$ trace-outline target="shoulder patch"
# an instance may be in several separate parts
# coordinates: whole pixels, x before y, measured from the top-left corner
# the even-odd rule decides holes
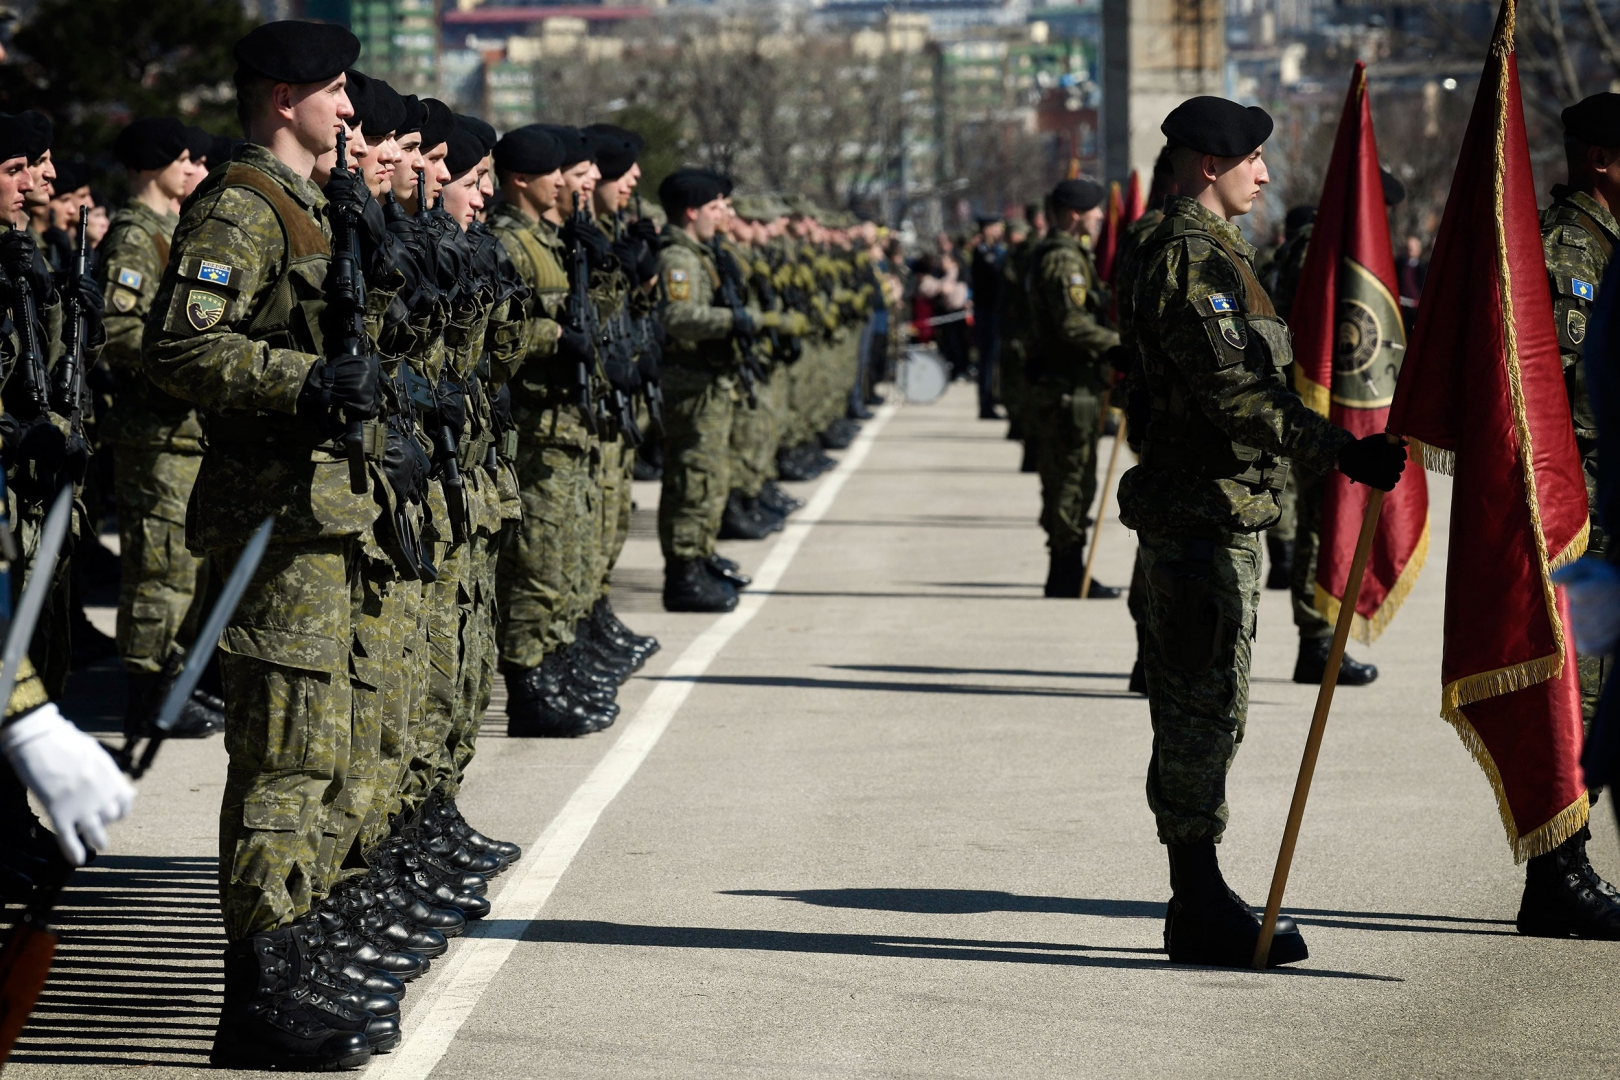
[[[691,283],[685,270],[672,267],[666,273],[666,285],[669,298],[673,301],[688,301],[691,297]]]
[[[1234,293],[1214,293],[1193,302],[1194,309],[1201,317],[1210,318],[1225,315],[1237,315],[1245,309],[1241,299]]]
[[[1571,344],[1578,345],[1583,344],[1586,331],[1587,321],[1585,315],[1580,311],[1571,307],[1566,313],[1565,320],[1565,332]]]
[[[1235,349],[1244,350],[1248,343],[1248,327],[1245,321],[1236,317],[1222,317],[1217,324],[1222,338]]]
[[[1229,294],[1220,293],[1211,295],[1208,299],[1212,310],[1217,313],[1237,311],[1237,304],[1234,297]]]
[[[194,329],[201,331],[208,330],[220,321],[226,309],[226,302],[224,298],[214,293],[201,289],[191,289],[187,297],[186,306],[186,313],[188,321]]]
[[[140,290],[144,278],[141,273],[132,269],[120,268],[117,272],[116,282],[120,285],[131,289]]]
[[[111,299],[112,306],[120,314],[127,314],[134,309],[138,301],[138,297],[127,289],[119,288],[114,290]]]
[[[197,281],[228,288],[236,288],[240,281],[241,270],[227,263],[205,259],[195,256],[187,256],[180,260],[178,271],[179,278]]]
[[[1591,301],[1595,296],[1595,286],[1591,283],[1578,278],[1571,277],[1571,292],[1576,298]]]

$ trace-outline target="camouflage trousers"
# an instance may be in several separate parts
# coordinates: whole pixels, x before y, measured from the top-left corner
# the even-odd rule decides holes
[[[1280,514],[1278,521],[1267,530],[1267,537],[1291,546],[1295,540],[1298,522],[1298,488],[1299,478],[1297,469],[1291,471],[1285,482],[1284,489],[1277,495]]]
[[[621,554],[629,534],[633,501],[632,472],[635,455],[622,438],[602,440],[599,470],[599,539],[597,547],[598,565],[595,591],[591,601],[609,595],[611,574]]]
[[[1036,438],[1038,472],[1041,480],[1042,504],[1040,523],[1046,533],[1049,550],[1055,554],[1086,543],[1086,520],[1097,492],[1097,466],[1101,402],[1087,390],[1074,390],[1044,381],[1029,388],[1026,398],[1025,428]]]
[[[599,495],[592,476],[596,452],[582,447],[520,441],[516,466],[523,512],[523,521],[503,531],[497,567],[496,600],[501,616],[498,638],[502,663],[523,668],[538,666],[545,656],[573,644],[574,625],[594,601],[597,587],[595,556],[597,526],[595,502]]]
[[[463,666],[477,585],[473,538],[455,546],[440,545],[437,551],[439,578],[424,586],[424,608],[428,653],[419,702],[410,726],[411,756],[401,794],[402,811],[413,814],[450,772],[449,738],[461,707]]]
[[[114,489],[120,533],[121,579],[117,617],[117,649],[127,672],[159,673],[176,645],[190,645],[203,615],[203,600],[207,592],[207,561],[187,548],[185,524],[187,505],[199,471],[203,455],[143,447],[117,446],[114,455]]]
[[[1022,429],[1026,426],[1025,416],[1028,387],[1025,377],[1025,356],[1023,339],[1010,333],[1011,328],[1004,325],[1002,329],[1002,340],[998,368],[1000,399],[1006,410],[1010,422]]]
[[[1248,701],[1251,646],[1259,597],[1261,558],[1259,541],[1253,534],[1223,534],[1210,538],[1181,533],[1143,530],[1138,533],[1147,597],[1147,623],[1143,656],[1154,736],[1145,789],[1161,843],[1182,844],[1221,839],[1229,816],[1225,793],[1226,776],[1244,732]]]
[[[469,541],[465,569],[466,592],[470,599],[462,626],[461,643],[462,647],[451,719],[444,741],[445,747],[442,764],[436,772],[435,787],[445,798],[454,798],[458,794],[466,772],[476,753],[476,743],[491,697],[495,664],[495,633],[494,584],[496,559],[501,538],[481,528]]]
[[[229,759],[219,823],[221,905],[228,941],[282,927],[302,916],[325,892],[333,866],[334,840],[327,827],[349,781],[354,713],[350,656],[360,599],[358,551],[354,538],[331,538],[271,546],[221,638],[221,668],[226,700],[225,744]],[[221,565],[233,565],[238,552],[217,552]]]
[[[367,851],[387,836],[392,818],[403,809],[402,797],[413,755],[412,719],[420,706],[426,640],[423,607],[423,586],[421,582],[399,580],[389,564],[368,560],[362,574],[362,600],[354,638],[354,707],[356,720],[351,729],[351,739],[358,743],[375,731],[376,751],[375,779],[370,807],[362,814],[358,834],[360,851]]]
[[[664,463],[658,522],[661,550],[666,561],[702,559],[712,554],[731,487],[731,436],[737,404],[736,378],[674,366],[664,373],[665,414]]]
[[[779,444],[782,403],[786,382],[781,365],[773,365],[756,385],[756,405],[750,406],[745,400],[736,407],[731,437],[732,465],[731,487],[749,498],[758,497],[766,482],[776,477],[775,453]]]
[[[1294,622],[1302,640],[1313,640],[1332,637],[1334,626],[1315,606],[1315,584],[1319,551],[1324,483],[1321,476],[1306,473],[1297,466],[1290,473],[1296,490],[1295,505],[1296,522],[1293,539],[1293,561],[1290,585]]]
[[[813,341],[806,339],[801,342],[802,354],[799,359],[782,367],[779,394],[780,405],[778,439],[780,446],[789,448],[800,445],[815,435],[810,414],[810,378],[816,346]]]
[[[72,524],[55,567],[51,582],[28,649],[28,656],[50,699],[61,700],[72,668],[70,623],[72,582],[71,553],[76,537],[91,535],[85,508],[76,500]],[[48,508],[19,503],[14,492],[8,492],[11,500],[11,517],[26,566],[34,565]],[[26,574],[14,573],[10,575],[13,611],[26,582]]]

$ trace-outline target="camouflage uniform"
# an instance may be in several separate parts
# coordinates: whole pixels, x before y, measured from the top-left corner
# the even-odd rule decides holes
[[[1165,219],[1141,248],[1131,307],[1150,411],[1140,464],[1125,473],[1120,486],[1121,521],[1138,532],[1148,595],[1148,629],[1144,659],[1154,733],[1146,790],[1162,843],[1187,844],[1219,839],[1226,822],[1225,779],[1246,719],[1249,656],[1259,594],[1260,554],[1256,534],[1278,519],[1277,499],[1292,456],[1316,471],[1326,471],[1352,437],[1312,412],[1283,384],[1280,370],[1291,358],[1290,338],[1250,267],[1253,251],[1235,227],[1184,196],[1168,205]]]
[[[670,224],[664,227],[659,255],[660,285],[664,297],[659,313],[668,338],[663,385],[665,397],[664,471],[658,517],[660,544],[666,562],[703,559],[712,554],[731,486],[731,434],[740,395],[736,374],[738,358],[733,336],[732,310],[715,305],[719,279],[710,251]]]
[[[201,425],[194,407],[159,390],[146,378],[141,366],[141,340],[144,323],[168,261],[170,244],[179,217],[158,213],[140,201],[132,201],[115,216],[98,251],[105,306],[106,344],[102,353],[120,381],[120,390],[102,432],[115,448],[114,473],[122,567],[117,624],[118,650],[128,671],[157,674],[177,645],[189,644],[201,615],[200,593],[205,592],[205,560],[186,548],[185,510],[202,462]]]
[[[1027,353],[1032,316],[1028,288],[1029,271],[1035,251],[1043,241],[1042,236],[1032,230],[1021,242],[1011,246],[1003,266],[1003,279],[1000,294],[1001,309],[1000,394],[1011,423],[1024,437],[1028,437],[1026,401],[1028,392]]]
[[[490,224],[531,293],[518,312],[521,363],[510,376],[514,423],[518,436],[516,471],[522,506],[522,523],[503,534],[497,569],[497,603],[502,616],[498,634],[501,662],[519,668],[537,667],[545,657],[574,643],[574,626],[595,595],[594,535],[597,521],[591,472],[596,451],[565,364],[556,356],[561,327],[555,319],[567,296],[566,253],[555,226],[545,221],[532,221],[508,204],[497,210]]]
[[[1111,385],[1111,371],[1103,355],[1120,342],[1118,333],[1103,325],[1109,301],[1086,244],[1064,233],[1053,233],[1037,248],[1032,258],[1027,288],[1032,318],[1026,353],[1026,373],[1029,378],[1025,419],[1036,442],[1042,489],[1041,523],[1054,556],[1085,545],[1087,515],[1097,490],[1096,465],[1101,413],[1100,395]]]
[[[1591,521],[1588,557],[1604,559],[1608,552],[1607,538],[1600,522],[1597,497],[1598,435],[1595,414],[1588,394],[1583,354],[1587,322],[1614,245],[1620,238],[1620,227],[1614,215],[1587,194],[1559,185],[1552,190],[1554,201],[1541,216],[1544,253],[1552,288],[1556,326],[1578,449],[1582,457]],[[1582,655],[1578,657],[1583,715],[1588,727],[1595,713],[1609,658]]]
[[[1116,306],[1120,336],[1131,381],[1127,385],[1128,395],[1140,393],[1142,374],[1138,345],[1136,341],[1131,306],[1140,266],[1136,259],[1144,241],[1156,230],[1165,217],[1162,209],[1150,209],[1123,230],[1116,256]],[[1127,606],[1135,627],[1138,643],[1138,658],[1142,656],[1147,618],[1148,591],[1141,551],[1138,547],[1127,597]],[[1146,416],[1133,414],[1127,398],[1126,442],[1133,451],[1139,453]]]
[[[207,447],[188,509],[187,537],[191,546],[230,566],[260,520],[269,515],[277,521],[273,542],[221,639],[229,765],[220,818],[222,908],[229,940],[288,925],[324,894],[331,862],[330,813],[349,782],[353,709],[351,647],[360,594],[358,536],[371,526],[378,510],[371,496],[351,493],[345,456],[328,429],[295,414],[308,374],[321,356],[319,320],[331,241],[321,192],[262,147],[248,144],[194,193],[176,230],[171,258],[151,307],[144,338],[146,371],[158,388],[192,403],[202,410]]]

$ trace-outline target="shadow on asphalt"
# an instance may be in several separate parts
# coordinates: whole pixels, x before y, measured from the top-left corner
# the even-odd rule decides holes
[[[1163,957],[1162,949],[1101,946],[1041,942],[780,931],[702,927],[651,926],[580,920],[488,920],[479,929],[480,936],[569,944],[760,951],[1050,965],[1094,968],[1172,971],[1197,969],[1173,969]],[[1281,968],[1271,973],[1307,977],[1386,982],[1404,981],[1393,977],[1355,972]]]
[[[1164,902],[1031,896],[983,890],[881,888],[811,890],[729,890],[722,895],[780,898],[825,907],[931,914],[977,914],[993,912],[1026,912],[1121,918],[1164,919]],[[1517,936],[1512,927],[1513,921],[1445,915],[1289,908],[1285,910],[1301,924],[1328,928],[1425,933]],[[1435,922],[1443,925],[1414,925]]]
[[[1041,671],[1022,669],[970,668],[904,665],[835,665],[824,665],[832,670],[865,671],[899,674],[974,675],[992,675],[1026,677],[1129,679],[1126,672],[1050,671]]]
[[[704,676],[663,676],[651,677],[653,681],[685,681],[705,685],[727,685],[806,689],[885,691],[920,694],[969,695],[1023,697],[1137,699],[1141,696],[1124,691],[1083,691],[1058,688],[997,686],[958,683],[898,682],[863,681],[784,676]]]
[[[214,858],[105,856],[73,875],[54,913],[59,943],[49,979],[10,1059],[17,1063],[136,1066],[158,1064],[204,1067],[221,1005],[223,934],[217,899],[217,862]]]

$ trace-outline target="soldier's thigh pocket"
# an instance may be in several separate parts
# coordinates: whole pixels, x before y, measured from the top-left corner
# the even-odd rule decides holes
[[[1205,561],[1155,562],[1148,576],[1153,593],[1160,648],[1165,661],[1172,669],[1187,673],[1205,672],[1214,662],[1223,638],[1228,632],[1226,615],[1218,599],[1212,564]]]

